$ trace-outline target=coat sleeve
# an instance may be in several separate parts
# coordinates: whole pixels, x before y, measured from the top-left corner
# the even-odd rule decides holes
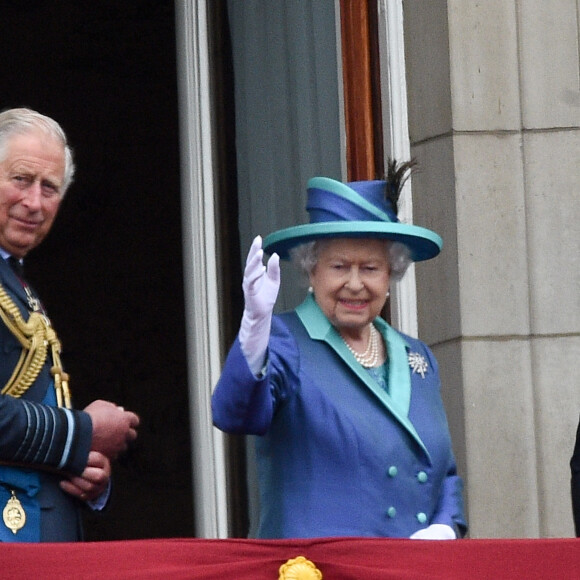
[[[436,514],[434,516],[431,523],[446,524],[454,529],[458,538],[462,538],[467,533],[467,525],[464,515],[463,492],[463,484],[462,480],[457,473],[455,462],[452,457],[451,464],[445,478],[442,483],[439,502]]]
[[[0,461],[21,463],[40,468],[44,467],[78,475],[85,469],[92,439],[92,423],[89,415],[83,412],[59,408],[5,395],[0,395]]]
[[[262,435],[268,431],[277,407],[296,387],[298,380],[299,357],[295,342],[287,327],[275,316],[272,321],[271,333],[264,372],[259,376],[253,375],[241,350],[238,337],[229,352],[220,377],[212,396],[212,413],[214,425],[227,433]]]
[[[17,398],[7,395],[0,395],[0,462],[23,464],[41,469],[46,468],[73,474],[80,474],[86,466],[88,455],[92,441],[92,421],[87,413],[55,407],[41,403],[52,380],[49,372],[51,364],[48,359],[40,373],[23,398]],[[0,389],[5,385],[12,373],[19,359],[22,347],[16,338],[5,324],[0,323]],[[0,259],[0,283],[17,304],[26,312],[22,302],[23,298],[16,290],[17,286],[22,291],[21,286],[4,260]]]
[[[455,457],[453,451],[445,407],[440,393],[441,385],[439,375],[439,366],[436,358],[430,348],[419,340],[407,338],[414,346],[414,347],[426,357],[436,379],[436,400],[435,407],[431,409],[431,413],[440,416],[440,428],[444,433],[444,438],[448,443],[441,449],[448,449],[445,475],[441,483],[437,507],[430,523],[443,524],[450,526],[454,529],[458,538],[464,537],[468,528],[464,514],[463,487],[463,479],[458,475]]]

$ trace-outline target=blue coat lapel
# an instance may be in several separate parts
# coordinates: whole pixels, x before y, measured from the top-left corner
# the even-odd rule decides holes
[[[356,360],[347,347],[340,335],[324,314],[314,299],[313,295],[309,294],[303,303],[296,308],[296,312],[311,338],[327,343],[356,375],[366,387],[370,389],[382,404],[411,435],[421,447],[430,460],[430,456],[423,442],[408,417],[411,398],[411,375],[408,364],[408,346],[402,336],[380,318],[375,319],[374,323],[381,333],[386,343],[389,359],[389,387],[391,395],[385,392],[370,375]]]

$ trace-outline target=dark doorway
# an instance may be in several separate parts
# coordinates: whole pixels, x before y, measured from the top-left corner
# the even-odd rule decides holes
[[[86,540],[106,540],[193,535],[193,516],[183,291],[174,7],[172,0],[94,1],[3,1],[0,13],[0,48],[3,64],[0,68],[0,109],[25,105],[55,118],[65,128],[76,156],[77,176],[49,238],[27,258],[28,272],[44,300],[63,345],[63,359],[69,374],[77,408],[97,398],[112,400],[140,414],[142,421],[138,443],[114,465],[114,495],[106,516],[86,515]]]

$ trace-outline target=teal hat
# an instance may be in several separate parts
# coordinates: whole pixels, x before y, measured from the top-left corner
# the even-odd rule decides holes
[[[279,230],[268,235],[263,242],[264,251],[278,254],[281,259],[288,259],[290,250],[298,245],[316,240],[332,238],[367,238],[384,239],[402,243],[408,247],[414,261],[429,260],[440,253],[443,243],[441,237],[431,230],[413,225],[401,223],[397,218],[395,204],[388,197],[389,182],[381,180],[351,182],[346,184],[326,177],[316,177],[309,180],[307,186],[308,199],[306,207],[310,217],[310,223]]]

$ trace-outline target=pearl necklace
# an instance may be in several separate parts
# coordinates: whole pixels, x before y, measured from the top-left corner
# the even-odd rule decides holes
[[[349,350],[353,355],[359,364],[366,368],[376,367],[379,359],[379,333],[371,323],[370,328],[370,332],[369,341],[366,350],[362,354],[355,351],[349,344],[343,336],[343,340]]]

